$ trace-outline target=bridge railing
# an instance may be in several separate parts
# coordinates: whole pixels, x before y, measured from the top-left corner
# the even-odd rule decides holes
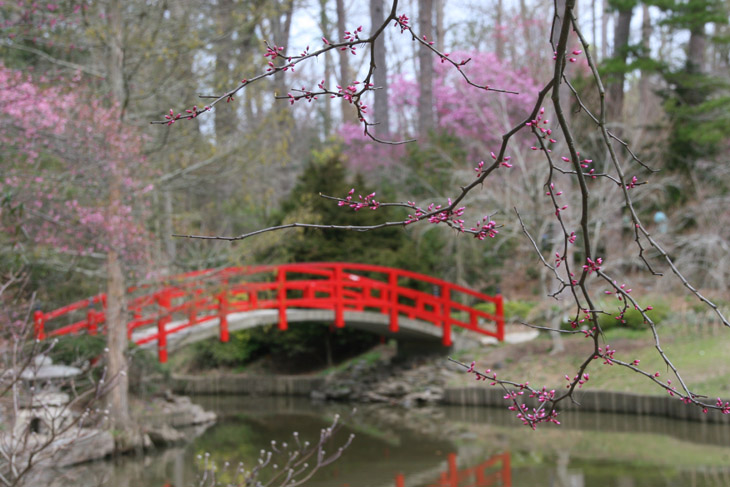
[[[272,266],[234,267],[210,271],[196,271],[169,278],[157,288],[147,285],[129,289],[133,295],[127,305],[131,318],[126,328],[130,340],[135,330],[144,329],[149,332],[135,341],[139,346],[156,341],[160,361],[167,361],[167,336],[217,319],[221,341],[229,341],[228,319],[231,313],[270,309],[278,310],[278,327],[283,330],[288,328],[287,309],[333,309],[335,327],[345,327],[345,313],[349,311],[375,311],[389,316],[389,332],[398,333],[400,316],[428,323],[441,330],[442,342],[446,347],[453,344],[452,328],[456,327],[503,340],[505,334],[502,296],[491,296],[439,279],[407,271],[374,265],[343,263],[303,263]],[[97,333],[105,322],[105,296],[101,294],[48,313],[37,311],[35,315],[35,329],[37,338],[80,332]],[[46,332],[47,322],[83,308],[89,309],[86,319]],[[495,304],[494,314],[477,309],[472,304],[487,301]],[[415,285],[430,288],[431,293],[408,286]]]

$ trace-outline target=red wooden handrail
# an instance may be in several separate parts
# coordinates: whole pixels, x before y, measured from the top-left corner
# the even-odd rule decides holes
[[[131,297],[128,301],[128,309],[132,317],[127,326],[129,338],[136,329],[156,326],[158,331],[136,341],[138,345],[156,341],[160,362],[167,361],[167,339],[170,334],[213,320],[218,320],[221,341],[229,341],[228,318],[229,313],[266,309],[278,310],[280,330],[287,329],[287,309],[334,309],[336,327],[345,327],[345,311],[377,311],[389,316],[389,331],[394,333],[399,331],[399,318],[403,316],[429,323],[441,330],[442,344],[452,346],[452,328],[457,327],[504,340],[503,302],[501,295],[491,296],[440,279],[401,269],[365,264],[323,262],[224,268],[192,272],[170,277],[158,282],[156,287],[150,284],[130,288]],[[105,295],[101,294],[49,312],[36,311],[34,315],[35,337],[40,338],[83,332],[96,333],[105,322]],[[86,318],[67,325],[46,330],[48,322],[64,317],[73,318],[73,313],[86,309]],[[406,280],[416,283],[423,283],[439,292],[438,296],[402,285],[399,281]],[[473,307],[480,302],[494,302],[495,312],[491,314]],[[484,322],[493,322],[494,326],[486,327]]]

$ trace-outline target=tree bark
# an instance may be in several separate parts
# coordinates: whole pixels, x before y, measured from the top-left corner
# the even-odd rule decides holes
[[[608,22],[610,17],[608,8],[608,4],[609,0],[602,0],[601,25],[601,56],[600,58],[603,62],[608,56]]]
[[[218,0],[218,6],[216,11],[217,19],[217,25],[220,30],[217,36],[217,44],[215,53],[214,82],[215,92],[220,93],[227,87],[232,78],[230,66],[234,58],[234,49],[232,35],[234,27],[232,23],[234,7],[233,0]],[[214,126],[216,143],[219,147],[223,145],[225,141],[235,130],[234,111],[229,106],[219,105],[214,112]]]
[[[373,49],[375,49],[374,55],[375,67],[373,78],[373,84],[379,89],[374,90],[374,122],[378,124],[374,127],[376,136],[383,138],[388,137],[390,125],[388,101],[388,87],[385,39],[385,35],[380,35],[374,44]],[[371,33],[382,25],[384,19],[383,0],[370,0]]]
[[[323,109],[319,110],[322,116],[322,127],[323,135],[325,139],[330,135],[332,128],[332,99],[328,96],[324,98]],[[330,21],[327,15],[327,0],[320,0],[320,17],[321,31],[324,38],[330,38]],[[324,76],[325,82],[327,85],[332,77],[333,68],[332,65],[332,58],[329,51],[324,54]]]
[[[283,0],[275,6],[275,11],[271,19],[273,39],[272,42],[279,46],[288,47],[294,4],[293,0]],[[282,96],[287,93],[286,82],[287,73],[280,71],[274,74],[275,92],[277,96]]]
[[[420,94],[418,102],[419,132],[422,135],[427,135],[435,126],[433,106],[433,83],[434,73],[432,52],[426,47],[420,44],[418,53],[419,69],[419,80]],[[433,0],[419,0],[419,8],[418,33],[421,37],[425,36],[430,43],[433,39],[432,17],[433,5]]]
[[[115,246],[113,235],[107,235],[110,242],[110,249],[107,254],[107,303],[106,316],[108,355],[108,378],[116,381],[108,396],[111,419],[115,428],[125,430],[130,424],[128,392],[127,363],[125,355],[127,345],[125,307],[125,288],[123,272],[118,250]],[[107,72],[113,98],[120,106],[119,118],[124,119],[124,111],[128,98],[128,92],[124,78],[124,43],[121,0],[113,0],[109,5],[108,19],[109,39],[107,61]],[[108,217],[113,220],[121,205],[121,193],[122,182],[118,172],[112,168],[109,196]]]
[[[648,5],[644,3],[642,6],[642,17],[641,40],[641,45],[645,55],[649,55],[650,45],[650,40],[652,32],[652,27],[649,9]],[[645,100],[649,97],[649,72],[642,70],[639,85],[639,91],[642,99]]]
[[[503,12],[503,0],[497,0],[495,16],[495,30],[494,34],[495,40],[495,54],[499,60],[504,60],[504,37],[502,32]]]
[[[686,71],[691,74],[700,74],[705,71],[706,57],[706,38],[705,27],[704,24],[693,27],[690,31],[690,37],[688,45],[686,64]]]
[[[339,50],[340,73],[339,77],[341,86],[347,86],[353,81],[352,78],[349,62],[349,52],[346,50]],[[336,0],[337,22],[337,26],[336,41],[339,41],[346,29],[346,16],[344,4],[344,0]],[[343,123],[353,118],[351,113],[348,108],[346,103],[340,103],[342,121]]]
[[[613,58],[620,60],[623,67],[627,60],[630,31],[630,25],[633,13],[633,7],[629,7],[618,11],[618,19],[614,31],[614,39]],[[620,122],[622,116],[624,100],[624,89],[625,73],[623,72],[612,74],[612,81],[609,83],[607,92],[608,98],[608,113],[609,119],[613,122]]]
[[[440,52],[444,52],[445,48],[445,38],[444,15],[445,6],[446,0],[435,0],[436,30],[436,47]]]

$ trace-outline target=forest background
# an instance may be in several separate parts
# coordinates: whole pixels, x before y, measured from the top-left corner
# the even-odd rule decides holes
[[[434,225],[360,233],[301,230],[268,233],[240,244],[176,239],[172,234],[235,235],[273,225],[297,221],[366,224],[390,218],[380,212],[348,212],[317,196],[321,193],[343,197],[351,189],[392,201],[442,202],[474,174],[474,167],[499,147],[500,136],[530,111],[539,80],[550,76],[553,66],[546,37],[552,17],[553,2],[422,0],[401,3],[419,32],[455,59],[473,59],[464,69],[473,79],[521,94],[471,93],[456,72],[393,28],[387,29],[371,104],[378,138],[419,141],[397,146],[372,144],[363,134],[352,105],[328,98],[290,105],[286,97],[295,88],[321,78],[329,86],[349,86],[367,68],[368,52],[330,51],[315,62],[248,86],[242,95],[198,120],[178,120],[174,126],[149,126],[172,108],[174,114],[206,103],[196,95],[219,94],[247,77],[267,70],[266,41],[295,51],[376,24],[384,17],[382,2],[314,1],[276,0],[161,1],[0,2],[0,103],[2,107],[0,170],[0,270],[27,273],[26,294],[36,290],[36,306],[47,310],[109,289],[190,270],[236,265],[306,261],[343,260],[395,266],[435,276],[533,306],[552,291],[547,268],[541,264],[512,210],[517,206],[541,251],[550,256],[563,239],[543,202],[543,176],[536,169],[528,139],[511,148],[513,170],[497,176],[499,183],[467,196],[466,204],[486,209],[500,225],[498,238],[483,241]],[[606,81],[612,130],[626,139],[647,166],[660,170],[634,199],[634,206],[691,281],[710,295],[725,300],[730,274],[730,214],[727,210],[730,37],[727,1],[633,0],[579,1],[577,11]],[[618,209],[614,194],[605,193],[590,229],[599,251],[612,270],[630,275],[641,266],[632,246],[631,220]],[[302,331],[265,350],[256,336],[241,334],[236,348],[201,350],[207,362],[239,363],[259,353],[300,353],[322,357],[322,332]],[[645,281],[638,274],[632,286],[659,294],[676,292],[679,282],[668,279]],[[586,125],[578,135],[588,149],[599,146],[599,134]],[[358,335],[340,335],[345,348],[373,343]],[[580,70],[589,75],[583,56],[575,55],[576,89],[580,90]],[[642,186],[650,171],[640,169],[629,175]],[[598,173],[610,163],[598,153],[592,157]]]

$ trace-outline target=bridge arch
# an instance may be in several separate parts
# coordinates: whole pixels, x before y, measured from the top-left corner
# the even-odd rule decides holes
[[[127,304],[132,317],[127,326],[129,340],[141,346],[156,346],[160,362],[166,362],[168,352],[178,346],[212,336],[227,342],[231,331],[269,324],[276,324],[285,331],[291,321],[332,321],[336,327],[353,326],[406,340],[438,340],[447,347],[454,343],[453,327],[504,340],[504,315],[501,295],[491,296],[436,278],[400,269],[363,264],[323,262],[225,268],[190,272],[153,283],[130,288],[131,298]],[[36,311],[34,315],[36,338],[84,332],[94,334],[104,329],[106,296],[101,294],[52,311]],[[82,319],[60,327],[52,324],[86,311]],[[490,313],[473,307],[480,302],[494,303],[494,312]],[[419,290],[418,286],[430,288],[431,293]]]

